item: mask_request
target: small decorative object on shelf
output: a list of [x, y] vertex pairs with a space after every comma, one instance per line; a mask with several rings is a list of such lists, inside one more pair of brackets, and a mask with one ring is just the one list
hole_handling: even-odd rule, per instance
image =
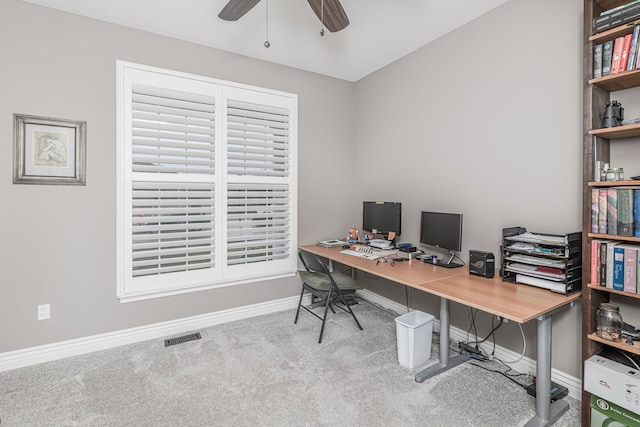
[[606, 172], [606, 181], [613, 181], [624, 180], [624, 172], [623, 168], [608, 168]]
[[596, 335], [601, 338], [610, 341], [621, 341], [622, 337], [623, 319], [619, 311], [619, 307], [617, 305], [609, 303], [601, 303], [596, 314], [596, 320], [597, 326]]
[[602, 123], [602, 128], [609, 128], [618, 126], [622, 125], [622, 122], [624, 118], [624, 109], [619, 102], [615, 100], [607, 103]]
[[359, 241], [359, 233], [357, 228], [356, 228], [354, 224], [350, 229], [348, 233], [348, 240], [350, 243], [354, 243]]

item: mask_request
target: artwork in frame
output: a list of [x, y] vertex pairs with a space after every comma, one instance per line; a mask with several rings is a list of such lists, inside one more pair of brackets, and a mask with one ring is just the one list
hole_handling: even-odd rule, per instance
[[14, 184], [21, 184], [85, 185], [86, 159], [86, 121], [81, 121], [14, 114]]

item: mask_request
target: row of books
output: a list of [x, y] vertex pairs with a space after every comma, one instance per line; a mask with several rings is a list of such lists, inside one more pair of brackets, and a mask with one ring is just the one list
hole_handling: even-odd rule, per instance
[[608, 41], [594, 46], [593, 65], [593, 77], [597, 78], [619, 73], [640, 68], [640, 56], [637, 51], [640, 45], [640, 25], [635, 25], [632, 33], [627, 35], [618, 37], [614, 40]]
[[593, 18], [593, 34], [607, 30], [630, 22], [640, 18], [640, 0], [636, 0], [615, 8], [607, 10], [601, 13], [600, 16]]
[[640, 293], [640, 274], [638, 274], [638, 265], [640, 262], [640, 245], [628, 244], [616, 241], [594, 239], [591, 243], [591, 282], [592, 284], [630, 293]]
[[615, 236], [640, 237], [640, 187], [611, 187], [609, 188], [593, 188], [591, 194], [591, 232], [597, 234], [606, 234]]

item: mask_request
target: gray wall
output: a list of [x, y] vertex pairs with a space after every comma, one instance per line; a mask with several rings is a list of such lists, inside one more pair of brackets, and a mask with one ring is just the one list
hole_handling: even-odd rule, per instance
[[[389, 166], [389, 174], [370, 174], [362, 181], [363, 197], [403, 201], [403, 226], [402, 241], [419, 243], [419, 211], [424, 210], [464, 213], [462, 258], [468, 260], [468, 249], [490, 250], [498, 257], [502, 228], [520, 225], [533, 232], [562, 233], [581, 230], [582, 128], [582, 4], [581, 0], [555, 1], [511, 0], [491, 12], [356, 83], [358, 156], [360, 163]], [[553, 366], [565, 372], [580, 378], [581, 308], [576, 307], [553, 316]], [[517, 325], [509, 323], [498, 334], [498, 343], [520, 353], [523, 343]], [[439, 311], [438, 300], [413, 292], [414, 305], [436, 315]], [[404, 300], [404, 293], [382, 281], [369, 281], [370, 289]], [[452, 323], [464, 330], [469, 327], [466, 308], [452, 304]], [[535, 359], [535, 322], [530, 322], [525, 329], [529, 343], [527, 355]], [[483, 314], [478, 319], [486, 324], [491, 316]]]
[[[3, 274], [0, 295], [0, 352], [168, 320], [294, 295], [298, 292], [297, 279], [266, 282], [121, 305], [115, 297], [115, 59], [120, 59], [300, 94], [299, 243], [342, 236], [352, 223], [360, 224], [362, 199], [403, 201], [403, 241], [417, 243], [419, 211], [427, 209], [464, 212], [464, 259], [469, 249], [492, 250], [497, 256], [502, 226], [522, 225], [535, 232], [563, 233], [580, 229], [581, 159], [581, 61], [582, 1], [514, 0], [354, 84], [68, 14], [13, 0], [0, 1], [0, 50], [4, 67], [0, 67], [0, 134], [5, 136], [0, 159], [4, 176], [0, 183], [5, 205], [0, 222], [5, 243], [0, 250]], [[88, 120], [87, 187], [12, 185], [12, 113], [19, 113]], [[554, 367], [580, 377], [580, 311], [577, 307], [554, 316]], [[522, 344], [516, 325], [509, 323], [498, 335], [498, 344], [520, 351]], [[404, 291], [399, 285], [365, 279], [370, 289], [404, 302]], [[414, 306], [437, 314], [437, 299], [413, 293]], [[453, 324], [465, 330], [468, 326], [466, 309], [453, 304]], [[52, 320], [37, 322], [36, 305], [52, 303]], [[530, 344], [535, 342], [534, 323], [524, 328]], [[371, 165], [387, 167], [384, 173], [371, 172]], [[535, 345], [529, 345], [528, 356], [535, 357]], [[488, 315], [480, 319], [486, 326]]]
[[[121, 305], [116, 298], [116, 228], [115, 219], [116, 175], [115, 60], [119, 59], [299, 94], [299, 242], [308, 243], [343, 232], [353, 218], [344, 208], [333, 209], [351, 200], [350, 190], [342, 185], [344, 174], [326, 173], [326, 168], [349, 171], [349, 161], [355, 153], [354, 138], [355, 87], [352, 83], [117, 26], [13, 0], [1, 0], [0, 5], [0, 91], [2, 98], [0, 105], [0, 168], [3, 172], [0, 187], [4, 208], [0, 212], [1, 249], [0, 326], [0, 352], [23, 348], [221, 310], [296, 295], [299, 291], [298, 278], [251, 284]], [[12, 185], [12, 113], [29, 114], [87, 121], [87, 183], [85, 187], [27, 185]], [[51, 321], [37, 321], [37, 304], [51, 303]]]

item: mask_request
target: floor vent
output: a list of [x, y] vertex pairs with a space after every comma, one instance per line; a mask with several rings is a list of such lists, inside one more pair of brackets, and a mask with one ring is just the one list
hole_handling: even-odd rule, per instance
[[201, 339], [201, 335], [198, 331], [198, 333], [195, 333], [182, 336], [165, 340], [165, 347], [171, 346], [179, 344], [190, 341]]

